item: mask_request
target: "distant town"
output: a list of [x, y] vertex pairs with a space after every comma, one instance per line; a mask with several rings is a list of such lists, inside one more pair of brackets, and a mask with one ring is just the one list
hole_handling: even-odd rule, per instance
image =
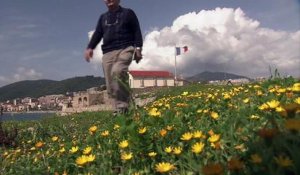
[[[85, 111], [91, 111], [108, 110], [112, 109], [112, 104], [111, 104], [106, 92], [103, 87], [95, 87], [87, 89], [86, 91], [73, 92], [69, 92], [65, 94], [57, 94], [42, 96], [38, 98], [27, 97], [23, 98], [17, 98], [12, 100], [8, 100], [4, 102], [0, 102], [2, 112], [45, 112], [49, 111], [58, 112], [63, 115]], [[129, 71], [129, 84], [132, 89], [144, 89], [150, 87], [163, 87], [178, 86], [182, 86], [188, 82], [182, 79], [175, 81], [172, 73], [165, 71]], [[229, 83], [232, 84], [240, 84], [249, 83], [249, 79], [240, 78], [238, 79], [218, 80], [205, 82], [211, 84], [221, 84], [225, 85]], [[259, 81], [260, 79], [255, 80]]]

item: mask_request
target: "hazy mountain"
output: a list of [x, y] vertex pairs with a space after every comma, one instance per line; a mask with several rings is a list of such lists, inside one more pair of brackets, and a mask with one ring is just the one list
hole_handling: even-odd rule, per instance
[[238, 75], [233, 74], [224, 72], [213, 72], [205, 71], [203, 72], [190, 77], [187, 77], [186, 80], [196, 82], [212, 81], [217, 80], [221, 80], [236, 79], [245, 78], [250, 80], [250, 78], [244, 76]]
[[87, 76], [83, 77], [77, 77], [66, 79], [61, 81], [47, 80], [30, 80], [22, 81], [14, 83], [4, 86], [0, 88], [0, 101], [3, 101], [18, 98], [30, 97], [34, 97], [34, 98], [46, 95], [57, 94], [64, 94], [67, 92], [71, 92], [82, 91], [92, 87], [98, 87], [104, 84], [105, 84], [105, 79], [101, 77]]

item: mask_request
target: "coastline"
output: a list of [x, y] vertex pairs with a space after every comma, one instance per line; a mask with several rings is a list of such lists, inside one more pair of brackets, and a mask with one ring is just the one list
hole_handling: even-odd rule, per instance
[[32, 114], [41, 113], [52, 113], [50, 114], [55, 113], [55, 114], [61, 111], [26, 111], [18, 112], [12, 111], [14, 112], [3, 112], [3, 114], [29, 114], [34, 113]]

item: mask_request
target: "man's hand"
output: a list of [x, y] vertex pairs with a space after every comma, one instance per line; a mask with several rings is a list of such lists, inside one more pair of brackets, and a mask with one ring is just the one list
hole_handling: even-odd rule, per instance
[[93, 50], [91, 49], [86, 49], [85, 52], [85, 60], [88, 62], [90, 62], [90, 58], [91, 60], [93, 56]]
[[136, 49], [135, 54], [135, 58], [134, 56], [136, 63], [140, 63], [139, 62], [142, 58], [142, 50], [140, 49]]

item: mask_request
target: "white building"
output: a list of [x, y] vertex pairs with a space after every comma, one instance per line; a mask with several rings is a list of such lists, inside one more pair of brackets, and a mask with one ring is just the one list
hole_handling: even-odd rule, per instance
[[[174, 86], [175, 84], [174, 75], [171, 73], [167, 71], [144, 71], [132, 70], [128, 72], [129, 76], [129, 82], [130, 88], [137, 88], [156, 87], [161, 87]], [[181, 81], [178, 81], [178, 85], [181, 86], [183, 85], [183, 81], [179, 80]]]

